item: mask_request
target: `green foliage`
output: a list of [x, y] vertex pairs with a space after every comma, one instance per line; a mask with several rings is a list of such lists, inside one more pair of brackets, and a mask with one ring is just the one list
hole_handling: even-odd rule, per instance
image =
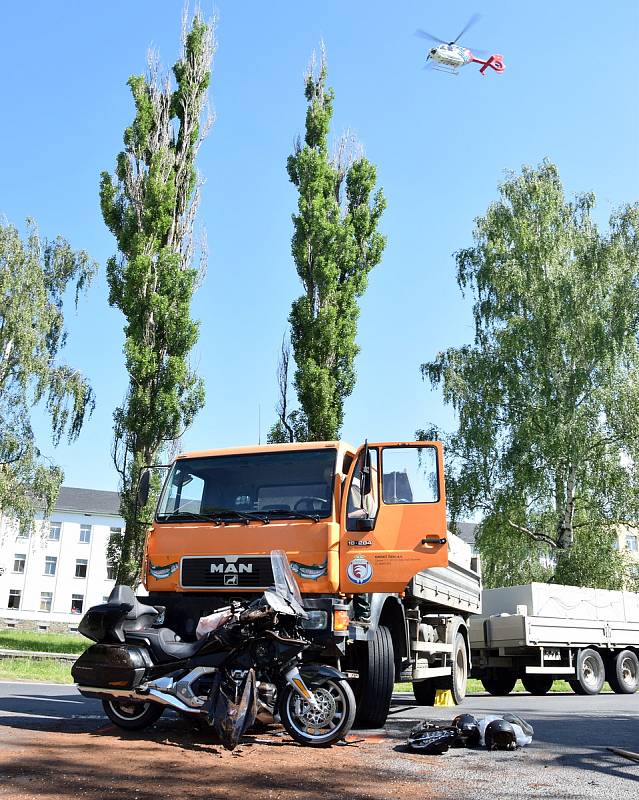
[[352, 137], [345, 136], [339, 143], [335, 157], [329, 158], [327, 140], [333, 109], [334, 90], [326, 88], [326, 63], [323, 53], [318, 72], [309, 69], [305, 84], [305, 95], [308, 103], [304, 144], [299, 140], [287, 163], [289, 178], [299, 191], [298, 212], [293, 217], [292, 255], [305, 293], [293, 303], [290, 315], [291, 341], [296, 364], [294, 385], [301, 408], [283, 416], [279, 408], [279, 420], [270, 431], [269, 441], [312, 440], [332, 440], [338, 438], [343, 421], [343, 404], [354, 388], [356, 378], [354, 361], [359, 349], [356, 343], [359, 298], [365, 292], [369, 271], [380, 262], [386, 240], [376, 229], [387, 203], [380, 188], [373, 196], [377, 170], [365, 157], [352, 152]]
[[115, 176], [102, 172], [100, 194], [103, 219], [117, 240], [119, 255], [111, 258], [107, 266], [110, 304], [119, 308], [125, 316], [125, 359], [130, 381], [125, 401], [115, 412], [114, 462], [121, 478], [121, 511], [126, 523], [123, 535], [109, 542], [109, 560], [118, 566], [117, 581], [134, 584], [139, 576], [144, 538], [157, 493], [157, 478], [153, 483], [148, 505], [136, 515], [135, 498], [141, 467], [157, 460], [165, 446], [187, 429], [204, 402], [203, 382], [190, 370], [187, 358], [198, 337], [199, 324], [190, 318], [190, 302], [197, 285], [198, 271], [192, 264], [192, 227], [199, 199], [195, 158], [205, 132], [199, 120], [205, 103], [214, 46], [212, 28], [197, 13], [183, 39], [183, 54], [173, 69], [176, 85], [158, 77], [156, 65], [151, 61], [149, 76], [132, 76], [128, 83], [134, 99], [136, 116], [124, 134], [125, 150], [117, 156]]
[[[490, 586], [529, 581], [546, 570], [553, 580], [606, 587], [619, 586], [624, 578], [623, 561], [613, 549], [612, 528], [619, 522], [637, 520], [639, 509], [639, 371], [638, 322], [639, 205], [627, 206], [611, 217], [609, 234], [601, 235], [591, 217], [595, 197], [587, 193], [567, 203], [556, 168], [546, 161], [536, 169], [525, 168], [520, 175], [511, 175], [501, 187], [501, 197], [475, 225], [474, 246], [456, 253], [459, 286], [474, 295], [475, 344], [447, 350], [421, 369], [434, 386], [442, 384], [445, 402], [452, 405], [460, 418], [458, 431], [448, 438], [447, 492], [452, 519], [479, 512], [484, 516], [478, 539]], [[546, 556], [548, 567], [539, 573], [539, 556]]]
[[53, 444], [57, 445], [65, 433], [70, 443], [77, 438], [87, 415], [92, 413], [94, 406], [93, 392], [85, 378], [77, 371], [58, 361], [67, 337], [64, 325], [63, 302], [66, 289], [74, 288], [76, 306], [81, 292], [90, 281], [97, 268], [84, 251], [75, 252], [61, 236], [52, 242], [41, 241], [33, 221], [28, 221], [28, 232], [24, 242], [15, 226], [0, 223], [0, 511], [17, 519], [23, 528], [29, 527], [37, 511], [43, 507], [46, 516], [53, 509], [63, 477], [62, 470], [43, 457], [36, 443], [30, 420], [30, 409], [41, 402], [50, 416]]

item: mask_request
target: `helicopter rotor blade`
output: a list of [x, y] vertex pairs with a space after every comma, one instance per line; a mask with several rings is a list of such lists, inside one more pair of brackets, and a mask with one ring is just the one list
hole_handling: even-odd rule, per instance
[[465, 34], [467, 30], [477, 23], [481, 18], [481, 14], [474, 14], [469, 20], [465, 26], [451, 44], [455, 44], [461, 37], [461, 36]]
[[415, 35], [421, 38], [427, 39], [436, 42], [441, 43], [445, 43], [445, 41], [421, 29], [417, 29], [415, 32]]

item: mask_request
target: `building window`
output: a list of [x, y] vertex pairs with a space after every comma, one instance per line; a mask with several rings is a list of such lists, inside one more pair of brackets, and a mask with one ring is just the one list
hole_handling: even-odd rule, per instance
[[40, 612], [50, 612], [52, 604], [52, 592], [41, 592], [40, 603]]
[[53, 576], [56, 574], [57, 562], [57, 557], [53, 556], [46, 556], [45, 558], [44, 575], [48, 575]]
[[84, 596], [79, 594], [72, 594], [71, 613], [78, 614], [82, 614]]
[[26, 529], [21, 526], [19, 529], [18, 533], [18, 537], [21, 538], [29, 538], [31, 534], [31, 529]]
[[79, 539], [80, 543], [90, 543], [91, 539], [91, 525], [87, 524], [82, 524], [80, 527], [80, 537]]
[[87, 574], [88, 559], [76, 559], [75, 574], [75, 578], [86, 578]]
[[26, 554], [14, 554], [14, 561], [13, 572], [21, 574], [25, 572]]
[[116, 578], [116, 571], [117, 573], [116, 567], [112, 566], [107, 566], [107, 580], [115, 580]]
[[122, 528], [120, 527], [110, 527], [110, 536], [114, 536], [118, 537], [120, 536], [122, 532]]
[[9, 592], [8, 609], [20, 609], [21, 594], [21, 590], [12, 589]]
[[626, 548], [628, 551], [637, 552], [638, 548], [638, 541], [636, 535], [626, 535]]
[[61, 533], [61, 522], [49, 522], [49, 530], [48, 539], [51, 541], [59, 541]]

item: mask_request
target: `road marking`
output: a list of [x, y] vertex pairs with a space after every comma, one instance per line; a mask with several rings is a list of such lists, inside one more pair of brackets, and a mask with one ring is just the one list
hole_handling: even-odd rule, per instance
[[63, 716], [53, 716], [41, 714], [36, 714], [25, 712], [14, 712], [1, 710], [0, 713], [0, 718], [5, 717], [26, 717], [39, 719], [58, 720], [67, 720], [70, 718]]
[[63, 703], [76, 704], [82, 704], [85, 702], [82, 700], [69, 700], [50, 697], [40, 697], [32, 695], [14, 694], [10, 697], [29, 700], [33, 700], [45, 702]]

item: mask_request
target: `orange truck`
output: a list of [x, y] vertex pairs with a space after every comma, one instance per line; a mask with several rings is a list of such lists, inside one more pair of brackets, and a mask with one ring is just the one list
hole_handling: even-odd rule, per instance
[[412, 681], [417, 702], [433, 705], [438, 689], [448, 689], [457, 703], [464, 698], [470, 665], [469, 617], [480, 610], [480, 580], [476, 564], [447, 530], [442, 444], [438, 442], [366, 443], [357, 449], [342, 441], [243, 447], [182, 453], [171, 464], [144, 547], [143, 580], [151, 603], [166, 607], [165, 623], [186, 639], [193, 638], [198, 619], [238, 598], [248, 598], [272, 585], [269, 553], [284, 549], [296, 575], [309, 616], [307, 630], [314, 643], [312, 658], [339, 667], [353, 680], [362, 725], [382, 726], [388, 713], [394, 682], [402, 677]]

